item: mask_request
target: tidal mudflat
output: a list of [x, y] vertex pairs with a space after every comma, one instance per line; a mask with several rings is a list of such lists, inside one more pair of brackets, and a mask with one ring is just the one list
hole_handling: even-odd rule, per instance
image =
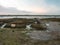
[[46, 30], [42, 30], [30, 29], [30, 30], [23, 28], [6, 28], [0, 29], [0, 45], [60, 45], [60, 21], [57, 21], [53, 20], [55, 21], [49, 20], [51, 21], [47, 20], [44, 20], [45, 24], [46, 22], [47, 28]]

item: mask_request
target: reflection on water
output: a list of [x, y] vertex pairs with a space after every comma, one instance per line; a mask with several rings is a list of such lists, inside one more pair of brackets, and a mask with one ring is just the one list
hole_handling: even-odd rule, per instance
[[4, 23], [1, 27], [2, 28], [4, 28], [7, 24], [8, 23]]
[[28, 30], [32, 29], [31, 24], [27, 25], [26, 26], [27, 31]]
[[[44, 31], [36, 31], [36, 30], [31, 32], [28, 34], [30, 37], [31, 38], [37, 40], [35, 39], [40, 40], [49, 40], [53, 39], [53, 36], [55, 38], [56, 38], [55, 35], [56, 34], [59, 35], [60, 36], [60, 26], [60, 22], [48, 22], [47, 25], [48, 30]], [[52, 35], [53, 32], [55, 32], [54, 34], [52, 37]], [[59, 32], [58, 34], [56, 32], [58, 32]]]
[[48, 32], [44, 31], [34, 31], [29, 34], [30, 38], [38, 40], [46, 40], [50, 39], [51, 36]]
[[51, 31], [60, 31], [60, 24], [59, 26], [60, 22], [49, 22], [48, 30]]

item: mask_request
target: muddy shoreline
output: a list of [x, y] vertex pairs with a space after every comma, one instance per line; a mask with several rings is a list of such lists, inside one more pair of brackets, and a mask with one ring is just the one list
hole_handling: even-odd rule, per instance
[[[44, 22], [49, 25], [47, 27], [49, 28], [47, 30], [36, 30], [36, 29], [31, 29], [29, 30], [29, 29], [25, 29], [25, 28], [3, 28], [3, 29], [0, 29], [0, 45], [60, 45], [60, 18], [59, 19], [48, 19], [48, 20], [47, 19], [41, 19]], [[8, 21], [12, 21], [9, 19], [8, 21], [6, 21], [7, 22], [10, 24], [10, 23], [17, 23], [18, 22], [19, 23], [20, 22], [20, 24], [23, 24], [24, 22], [26, 24], [27, 22], [30, 21], [29, 23], [32, 23], [31, 20], [33, 20], [33, 19], [29, 20], [26, 22], [26, 19], [23, 19], [23, 22], [22, 19], [21, 20], [20, 19], [13, 19], [13, 22], [8, 22]], [[5, 19], [4, 20], [0, 20], [1, 21], [3, 22], [4, 21], [5, 22]], [[21, 23], [20, 21], [22, 21]], [[20, 21], [19, 20], [20, 20]], [[1, 23], [1, 22], [0, 23]], [[22, 26], [23, 27], [23, 26]], [[39, 27], [39, 26], [38, 26]]]

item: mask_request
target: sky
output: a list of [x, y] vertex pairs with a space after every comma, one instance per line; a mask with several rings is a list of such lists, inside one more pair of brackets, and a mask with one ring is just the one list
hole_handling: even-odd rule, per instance
[[[27, 13], [30, 12], [39, 14], [52, 15], [60, 15], [60, 0], [0, 0], [0, 14], [20, 14], [22, 10], [22, 13]], [[27, 12], [25, 12], [25, 11], [26, 11]]]

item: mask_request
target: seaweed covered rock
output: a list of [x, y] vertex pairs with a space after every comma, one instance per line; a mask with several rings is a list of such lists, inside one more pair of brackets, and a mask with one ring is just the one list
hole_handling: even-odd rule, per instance
[[38, 30], [46, 30], [47, 28], [47, 27], [41, 24], [32, 24], [31, 27]]
[[4, 27], [7, 28], [26, 28], [26, 24], [8, 24]]

